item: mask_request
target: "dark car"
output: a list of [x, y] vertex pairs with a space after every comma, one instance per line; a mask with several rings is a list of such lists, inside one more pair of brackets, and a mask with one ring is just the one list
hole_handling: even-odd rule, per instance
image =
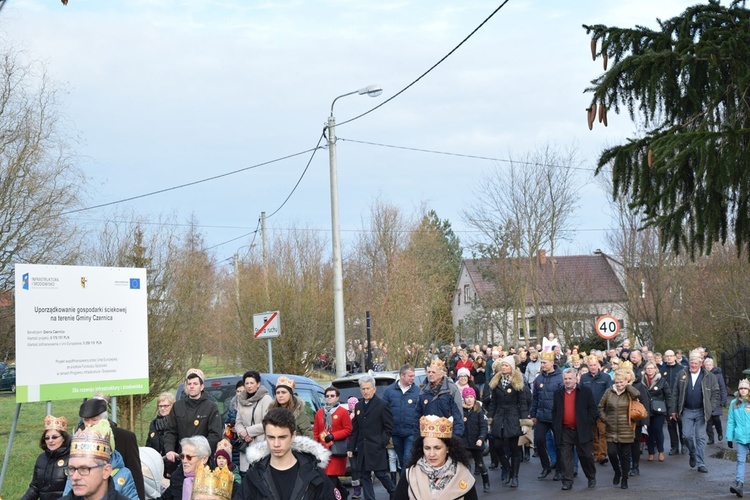
[[[306, 409], [311, 422], [313, 423], [315, 414], [323, 405], [325, 400], [323, 387], [313, 380], [303, 376], [293, 375], [261, 373], [261, 383], [268, 390], [270, 395], [274, 398], [276, 381], [280, 375], [286, 376], [295, 381], [295, 394], [304, 400], [306, 404]], [[216, 403], [221, 413], [225, 413], [225, 403], [229, 402], [235, 394], [236, 383], [242, 379], [241, 375], [210, 377], [204, 381], [204, 392], [208, 398]], [[186, 396], [182, 384], [177, 389], [176, 399], [182, 399]]]
[[[364, 374], [362, 373], [353, 374], [338, 378], [332, 381], [330, 384], [340, 390], [340, 403], [346, 403], [347, 399], [352, 396], [361, 398], [361, 393], [359, 389], [359, 379], [365, 375], [370, 375], [375, 379], [376, 393], [381, 398], [386, 387], [394, 383], [398, 378], [398, 371], [390, 371], [386, 372], [373, 372]], [[414, 383], [421, 387], [426, 379], [425, 370], [420, 368], [415, 370], [415, 379]]]
[[16, 369], [13, 367], [6, 369], [2, 375], [0, 375], [0, 391], [10, 391], [15, 394], [16, 390]]

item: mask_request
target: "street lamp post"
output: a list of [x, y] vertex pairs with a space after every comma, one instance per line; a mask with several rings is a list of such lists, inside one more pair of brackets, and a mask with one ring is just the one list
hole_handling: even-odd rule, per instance
[[335, 342], [335, 363], [337, 376], [346, 376], [344, 301], [343, 294], [343, 272], [339, 213], [336, 152], [335, 119], [333, 113], [334, 105], [339, 98], [355, 94], [377, 97], [382, 93], [382, 88], [376, 84], [338, 96], [332, 101], [330, 114], [327, 125], [330, 172], [331, 208], [332, 232], [333, 283], [334, 291], [334, 320]]

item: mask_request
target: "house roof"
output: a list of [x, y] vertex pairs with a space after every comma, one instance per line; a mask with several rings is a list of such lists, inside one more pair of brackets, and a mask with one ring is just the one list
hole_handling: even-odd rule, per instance
[[[603, 253], [591, 255], [551, 256], [534, 258], [533, 269], [529, 264], [528, 259], [507, 259], [499, 261], [488, 259], [464, 259], [463, 263], [479, 298], [498, 292], [496, 283], [501, 282], [488, 276], [491, 272], [503, 272], [508, 279], [508, 286], [513, 286], [520, 282], [530, 282], [529, 276], [533, 270], [538, 276], [537, 294], [540, 305], [558, 303], [598, 303], [623, 302], [627, 300], [627, 295], [612, 266], [612, 261]], [[526, 295], [526, 304], [532, 304], [532, 294], [529, 290]]]

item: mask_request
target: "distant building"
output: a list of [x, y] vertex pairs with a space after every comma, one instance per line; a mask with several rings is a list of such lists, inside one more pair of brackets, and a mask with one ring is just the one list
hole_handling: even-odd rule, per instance
[[600, 315], [609, 314], [620, 320], [620, 336], [626, 335], [628, 298], [625, 290], [622, 265], [611, 257], [599, 251], [591, 255], [549, 256], [541, 249], [533, 259], [517, 258], [495, 259], [463, 259], [452, 305], [452, 316], [457, 338], [497, 344], [517, 345], [541, 343], [541, 337], [553, 332], [565, 343], [570, 344], [594, 334], [595, 320]]

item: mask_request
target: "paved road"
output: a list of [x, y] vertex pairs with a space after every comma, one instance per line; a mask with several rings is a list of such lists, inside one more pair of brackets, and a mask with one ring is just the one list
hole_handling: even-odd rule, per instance
[[[535, 479], [542, 469], [538, 458], [533, 458], [521, 466], [518, 489], [512, 489], [502, 485], [499, 470], [490, 472], [492, 492], [486, 494], [481, 492], [481, 479], [477, 475], [479, 498], [541, 498], [528, 494], [554, 495], [555, 499], [568, 497], [572, 499], [594, 499], [601, 500], [602, 495], [613, 495], [619, 499], [662, 499], [737, 498], [728, 489], [734, 481], [735, 461], [711, 457], [728, 449], [725, 440], [714, 445], [708, 445], [706, 463], [709, 473], [700, 473], [688, 466], [688, 455], [665, 456], [665, 462], [647, 462], [647, 452], [642, 455], [640, 466], [641, 476], [629, 478], [629, 490], [623, 490], [618, 486], [612, 486], [613, 471], [610, 464], [597, 465], [597, 486], [593, 489], [587, 489], [587, 481], [581, 469], [571, 491], [561, 491], [562, 483], [552, 480], [553, 475], [542, 481]], [[376, 479], [376, 496], [378, 500], [384, 500], [389, 497]], [[667, 450], [669, 437], [665, 435]], [[750, 491], [746, 491], [749, 498]]]

